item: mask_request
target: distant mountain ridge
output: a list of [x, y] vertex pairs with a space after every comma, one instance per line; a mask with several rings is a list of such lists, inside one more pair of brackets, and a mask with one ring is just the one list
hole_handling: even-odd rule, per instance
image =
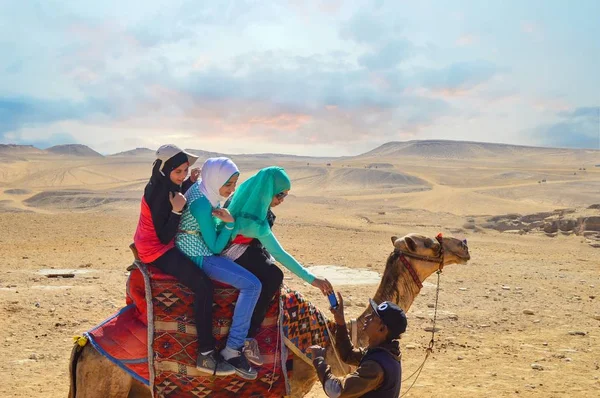
[[519, 155], [523, 156], [540, 155], [544, 156], [561, 155], [591, 154], [596, 153], [600, 156], [600, 151], [591, 149], [581, 149], [538, 147], [507, 144], [475, 142], [467, 141], [433, 140], [415, 140], [413, 141], [395, 141], [386, 143], [372, 150], [360, 155], [356, 156], [357, 158], [402, 156], [410, 156], [428, 158], [453, 159], [458, 159], [490, 157], [498, 157], [510, 155]]
[[7, 154], [17, 155], [26, 154], [42, 154], [46, 152], [32, 145], [28, 145], [6, 144], [0, 144], [0, 153]]
[[[304, 159], [336, 160], [391, 157], [404, 156], [445, 159], [494, 158], [517, 155], [525, 158], [531, 156], [581, 156], [595, 158], [600, 156], [600, 150], [592, 149], [581, 149], [540, 147], [506, 144], [465, 141], [439, 140], [413, 140], [411, 141], [391, 141], [362, 154], [353, 156], [331, 157], [269, 153], [226, 154], [198, 149], [184, 149], [204, 159], [211, 157], [225, 156], [234, 158], [279, 159], [286, 158], [299, 160]], [[84, 157], [105, 157], [84, 144], [73, 144], [57, 145], [43, 150], [31, 145], [0, 144], [0, 154], [12, 156], [55, 154], [62, 155]], [[141, 147], [112, 154], [106, 156], [115, 157], [125, 156], [144, 157], [154, 156], [155, 150]]]
[[121, 152], [109, 155], [109, 156], [113, 157], [124, 156], [155, 156], [155, 150], [139, 147], [141, 148], [136, 148], [134, 149]]
[[85, 145], [79, 144], [67, 144], [63, 145], [57, 145], [46, 149], [46, 151], [54, 154], [74, 156], [87, 157], [103, 157], [103, 155], [97, 152]]

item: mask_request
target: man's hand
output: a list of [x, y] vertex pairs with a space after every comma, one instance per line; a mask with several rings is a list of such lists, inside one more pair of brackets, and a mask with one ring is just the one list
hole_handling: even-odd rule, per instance
[[329, 308], [332, 313], [334, 317], [336, 324], [341, 326], [346, 324], [344, 313], [344, 304], [342, 296], [340, 292], [337, 292], [337, 298], [338, 304], [337, 308]]
[[172, 209], [177, 212], [181, 212], [183, 209], [185, 205], [187, 200], [186, 199], [180, 192], [175, 192], [177, 193], [170, 192], [169, 194], [170, 198], [170, 202], [172, 206]]
[[326, 354], [326, 349], [318, 345], [314, 345], [309, 347], [312, 357], [313, 360], [318, 357], [322, 357], [324, 358]]
[[192, 183], [195, 183], [198, 179], [198, 178], [200, 175], [201, 169], [199, 168], [194, 168], [191, 170], [190, 179]]

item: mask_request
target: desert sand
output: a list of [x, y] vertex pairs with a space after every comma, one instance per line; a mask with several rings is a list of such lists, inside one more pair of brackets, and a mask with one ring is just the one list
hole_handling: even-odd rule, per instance
[[[433, 236], [439, 233], [467, 239], [472, 258], [468, 265], [448, 266], [441, 275], [436, 346], [408, 397], [496, 397], [519, 396], [554, 397], [600, 397], [600, 155], [600, 151], [535, 148], [462, 142], [423, 141], [408, 143], [391, 143], [360, 156], [328, 159], [270, 155], [233, 155], [242, 172], [242, 180], [263, 166], [276, 165], [285, 166], [292, 178], [292, 193], [277, 210], [276, 234], [286, 248], [307, 266], [334, 265], [348, 269], [381, 272], [391, 248], [390, 236], [417, 232]], [[24, 146], [0, 146], [0, 255], [0, 351], [0, 397], [64, 397], [68, 390], [68, 362], [73, 336], [91, 328], [124, 305], [126, 268], [133, 260], [128, 248], [136, 226], [141, 194], [149, 175], [154, 153], [141, 149], [104, 157], [89, 149], [73, 146], [46, 151]], [[432, 276], [408, 313], [409, 327], [402, 340], [404, 376], [410, 374], [422, 363], [431, 334], [424, 330], [431, 325], [437, 280]], [[346, 297], [348, 319], [361, 313], [377, 285], [354, 283], [340, 274], [334, 287]], [[325, 297], [286, 271], [286, 284], [301, 291], [324, 310], [327, 306]], [[47, 278], [46, 271], [74, 273], [74, 278]], [[308, 397], [325, 397], [319, 383]]]

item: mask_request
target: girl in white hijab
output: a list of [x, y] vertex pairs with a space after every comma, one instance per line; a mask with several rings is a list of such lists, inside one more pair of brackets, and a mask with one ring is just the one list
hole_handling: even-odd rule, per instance
[[[235, 370], [238, 375], [246, 379], [255, 380], [258, 372], [249, 365], [248, 359], [257, 365], [262, 365], [262, 360], [254, 342], [246, 340], [252, 314], [261, 291], [261, 284], [257, 277], [236, 263], [219, 255], [229, 241], [234, 227], [234, 220], [229, 211], [220, 207], [235, 190], [239, 174], [237, 166], [228, 158], [208, 158], [202, 167], [201, 178], [186, 192], [187, 206], [182, 215], [176, 240], [176, 246], [212, 279], [232, 286], [240, 290], [233, 316], [232, 324], [225, 349], [221, 351], [221, 355]], [[210, 373], [214, 365], [208, 361], [208, 366], [203, 365], [204, 361], [216, 360], [212, 352], [199, 354], [197, 368]], [[226, 225], [218, 231], [216, 219], [220, 219]], [[197, 325], [197, 327], [212, 328], [212, 325]], [[254, 349], [244, 349], [245, 345]]]

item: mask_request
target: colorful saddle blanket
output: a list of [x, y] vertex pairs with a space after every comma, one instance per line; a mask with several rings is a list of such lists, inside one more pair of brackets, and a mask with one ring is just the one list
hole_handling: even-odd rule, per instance
[[[139, 264], [137, 269], [131, 272], [127, 285], [127, 306], [85, 334], [96, 349], [135, 378], [149, 386], [156, 397], [282, 397], [289, 394], [289, 379], [292, 369], [291, 354], [284, 343], [293, 344], [293, 351], [298, 355], [305, 355], [309, 346], [314, 344], [327, 345], [329, 340], [326, 324], [322, 314], [300, 294], [284, 287], [279, 300], [274, 299], [256, 338], [264, 359], [264, 366], [257, 367], [258, 379], [250, 381], [234, 376], [218, 378], [200, 372], [194, 367], [197, 351], [196, 330], [192, 311], [193, 293], [170, 276], [153, 267]], [[224, 347], [239, 291], [229, 286], [214, 282], [213, 331], [219, 348]]]

